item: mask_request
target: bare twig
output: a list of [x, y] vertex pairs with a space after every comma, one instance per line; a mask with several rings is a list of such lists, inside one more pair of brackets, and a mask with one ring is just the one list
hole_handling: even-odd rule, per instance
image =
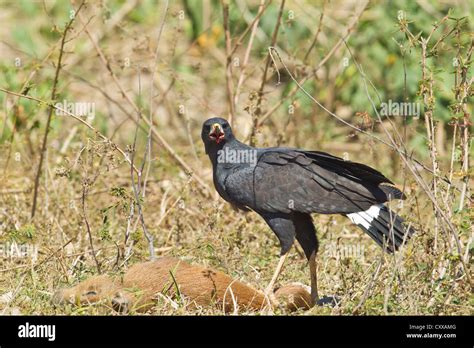
[[[364, 85], [367, 96], [380, 123], [382, 124], [382, 128], [391, 143], [389, 146], [396, 150], [402, 160], [412, 173], [412, 174], [425, 193], [429, 198], [433, 204], [435, 211], [440, 215], [447, 225], [456, 243], [457, 250], [460, 256], [463, 254], [459, 238], [456, 232], [456, 229], [444, 210], [439, 205], [436, 198], [427, 185], [413, 164], [411, 158], [407, 156], [406, 152], [402, 151], [398, 146], [396, 142], [383, 124], [381, 117], [369, 93], [365, 74], [360, 65], [354, 60], [354, 62], [359, 72], [363, 78]], [[463, 259], [459, 258], [461, 263], [467, 280], [471, 287], [474, 287], [471, 281], [469, 269]], [[434, 177], [437, 174], [433, 173]], [[354, 57], [351, 52], [352, 57]]]
[[323, 8], [320, 15], [318, 28], [315, 35], [313, 40], [303, 59], [303, 63], [306, 63], [312, 50], [315, 46], [317, 42], [319, 35], [321, 31], [325, 10], [326, 1], [324, 1], [323, 4]]
[[[437, 175], [433, 171], [421, 162], [415, 158], [407, 152], [400, 149], [396, 143], [394, 144], [388, 142], [373, 134], [350, 123], [346, 121], [339, 116], [329, 110], [304, 89], [300, 82], [299, 83], [283, 61], [277, 50], [273, 47], [269, 47], [269, 49], [275, 52], [278, 59], [285, 69], [290, 77], [295, 83], [297, 89], [301, 90], [304, 94], [325, 111], [332, 116], [342, 123], [351, 128], [362, 134], [366, 135], [391, 148], [404, 156], [414, 162], [419, 166], [433, 175]], [[450, 183], [449, 179], [439, 176], [437, 177], [447, 183]]]
[[[130, 171], [131, 182], [135, 198], [132, 204], [137, 206], [138, 213], [138, 217], [142, 227], [144, 235], [148, 242], [149, 247], [150, 259], [153, 260], [155, 259], [154, 245], [154, 240], [153, 236], [149, 233], [145, 223], [141, 201], [140, 193], [142, 192], [141, 186], [141, 180], [144, 166], [147, 160], [148, 150], [149, 141], [147, 141], [144, 158], [140, 169], [137, 176], [138, 178], [138, 183], [135, 182], [133, 167], [135, 157], [136, 149], [136, 145], [139, 127], [139, 122], [141, 118], [141, 112], [138, 115], [138, 120], [135, 131], [134, 139], [132, 147], [130, 151], [130, 159], [132, 164]], [[141, 80], [139, 74], [138, 78], [139, 84], [139, 97], [141, 93]], [[128, 228], [127, 233], [128, 235]]]
[[99, 262], [94, 248], [92, 235], [90, 225], [87, 217], [86, 206], [87, 187], [88, 185], [87, 178], [85, 178], [83, 184], [82, 197], [81, 201], [82, 205], [82, 212], [84, 223], [85, 223], [88, 236], [91, 249], [91, 253], [95, 262], [97, 268], [97, 272], [101, 275], [101, 267]]
[[226, 66], [226, 85], [228, 102], [229, 112], [228, 116], [228, 120], [231, 125], [233, 124], [233, 120], [235, 113], [235, 108], [233, 96], [233, 89], [232, 66], [232, 49], [231, 36], [229, 26], [229, 4], [228, 0], [222, 1], [223, 15], [223, 20], [225, 35]]
[[[153, 124], [149, 119], [144, 118], [143, 120], [151, 130], [153, 135], [171, 156], [183, 168], [185, 172], [190, 173], [199, 185], [204, 195], [208, 196], [212, 192], [208, 185], [196, 174], [195, 174], [191, 168], [174, 150], [156, 129]], [[99, 46], [95, 41], [89, 29], [85, 26], [85, 31], [92, 43], [101, 61], [109, 72], [115, 84], [125, 99], [132, 107], [137, 114], [140, 112], [139, 108], [130, 96], [124, 89], [113, 70], [110, 63]], [[83, 24], [85, 22], [80, 13], [79, 18]]]
[[[32, 207], [31, 214], [31, 218], [34, 218], [36, 210], [39, 184], [42, 168], [43, 163], [47, 145], [48, 134], [54, 108], [50, 107], [49, 110], [48, 117], [46, 122], [45, 131], [43, 138], [39, 162], [34, 182], [34, 189]], [[65, 42], [68, 30], [70, 29], [76, 17], [77, 13], [82, 9], [84, 3], [83, 1], [75, 12], [75, 14], [66, 25], [64, 30], [62, 34], [62, 38], [57, 65], [52, 87], [51, 98], [53, 102], [56, 98], [56, 92], [59, 75], [61, 68]]]
[[[150, 169], [151, 151], [151, 125], [149, 129], [142, 163], [138, 175], [138, 182], [135, 183], [134, 173], [131, 167], [131, 179], [135, 200], [134, 204], [137, 206], [140, 222], [146, 239], [147, 239], [149, 247], [150, 259], [155, 260], [154, 239], [153, 234], [150, 234], [146, 226], [140, 196], [144, 199], [146, 190], [146, 183], [147, 175], [142, 185], [143, 172], [147, 162]], [[168, 10], [168, 1], [166, 1], [164, 7], [162, 19], [160, 23], [157, 40], [157, 46], [155, 51], [153, 72], [151, 77], [149, 101], [149, 123], [153, 124], [153, 107], [154, 85], [154, 78], [156, 74], [156, 70], [158, 65], [158, 54], [159, 44], [165, 21]], [[131, 152], [131, 161], [133, 164], [135, 158], [137, 137], [139, 128], [139, 123], [142, 117], [140, 110], [137, 115], [137, 126], [135, 132], [134, 140]], [[139, 93], [141, 93], [141, 89], [140, 74], [139, 77]]]
[[[347, 26], [345, 30], [345, 34], [331, 49], [312, 71], [312, 75], [307, 75], [298, 82], [301, 86], [324, 65], [349, 37], [351, 34], [355, 26], [358, 22], [369, 2], [368, 0], [363, 2], [360, 8], [357, 12], [352, 20]], [[280, 98], [280, 100], [258, 120], [257, 127], [260, 127], [287, 99], [291, 98], [296, 94], [300, 87], [296, 85], [288, 94], [285, 98]]]
[[[137, 7], [138, 0], [130, 0], [123, 3], [122, 7], [117, 10], [105, 23], [105, 27], [103, 30], [95, 29], [94, 31], [95, 41], [100, 42], [110, 32], [114, 30], [127, 15]], [[69, 62], [69, 66], [73, 66], [80, 62], [84, 57], [79, 54], [73, 56]], [[91, 42], [86, 42], [82, 48], [82, 52], [89, 52], [93, 48]], [[85, 29], [89, 22], [85, 24], [81, 31]]]
[[[252, 131], [250, 137], [250, 142], [251, 146], [255, 144], [255, 133], [257, 129], [258, 124], [258, 120], [261, 114], [261, 104], [263, 99], [263, 95], [264, 89], [267, 79], [267, 75], [268, 71], [271, 61], [271, 56], [270, 51], [267, 56], [261, 83], [259, 90], [257, 94], [257, 99], [255, 108], [253, 116], [253, 124]], [[285, 4], [285, 0], [282, 0], [280, 6], [279, 12], [273, 33], [270, 46], [272, 47], [275, 46], [276, 41], [281, 22], [283, 11]], [[277, 69], [277, 67], [274, 68]]]
[[[88, 128], [95, 132], [101, 139], [106, 141], [110, 143], [114, 149], [118, 151], [125, 159], [128, 163], [132, 164], [127, 154], [108, 138], [100, 132], [94, 127], [89, 123], [80, 117], [54, 104], [54, 102], [48, 102], [32, 96], [25, 95], [4, 89], [4, 88], [0, 87], [0, 91], [5, 93], [27, 99], [35, 101], [48, 106], [49, 107], [61, 112], [62, 114], [70, 116], [84, 125]], [[134, 165], [134, 169], [137, 173], [139, 171]]]
[[[426, 60], [428, 39], [424, 40], [421, 36], [420, 41], [422, 51], [421, 54], [422, 79], [421, 88], [421, 94], [423, 97], [425, 108], [424, 116], [428, 142], [428, 147], [432, 164], [432, 168], [434, 175], [432, 180], [433, 194], [436, 200], [438, 196], [438, 181], [435, 175], [438, 173], [439, 165], [437, 159], [436, 141], [435, 140], [436, 136], [435, 134], [436, 130], [435, 126], [435, 122], [433, 118], [434, 103], [433, 90], [433, 79], [431, 74], [428, 76]], [[434, 248], [436, 251], [437, 245], [439, 227], [438, 214], [436, 209], [434, 209], [434, 229], [435, 239]]]
[[270, 4], [271, 4], [272, 0], [269, 0], [265, 5], [263, 9], [257, 15], [253, 20], [247, 27], [246, 29], [240, 36], [237, 40], [231, 52], [230, 51], [230, 55], [233, 55], [237, 49], [242, 43], [242, 42], [247, 35], [253, 27], [254, 25], [261, 17]]
[[371, 280], [370, 281], [367, 285], [362, 297], [361, 298], [358, 304], [354, 309], [352, 313], [354, 315], [358, 314], [358, 313], [360, 309], [363, 305], [368, 297], [369, 293], [372, 288], [374, 283], [378, 276], [384, 261], [383, 255], [381, 255], [380, 260], [376, 269], [372, 276]]
[[238, 104], [240, 94], [240, 90], [244, 80], [244, 73], [247, 66], [251, 50], [253, 43], [257, 30], [259, 22], [259, 17], [263, 14], [264, 8], [264, 0], [261, 0], [258, 11], [257, 16], [257, 20], [254, 21], [252, 25], [252, 29], [247, 47], [242, 65], [241, 66], [241, 70], [234, 96], [234, 105]]
[[462, 184], [460, 200], [458, 209], [461, 210], [463, 209], [468, 186], [469, 178], [469, 147], [471, 116], [468, 110], [467, 105], [468, 92], [471, 88], [471, 84], [474, 82], [472, 78], [469, 83], [467, 80], [468, 74], [468, 65], [471, 60], [472, 54], [474, 50], [474, 39], [471, 44], [465, 60], [466, 63], [462, 66], [460, 74], [461, 76], [460, 86], [459, 90], [463, 92], [457, 96], [461, 104], [461, 109], [463, 116], [463, 124], [461, 129], [462, 135], [461, 139], [462, 157], [462, 174], [463, 172]]
[[[5, 163], [3, 175], [5, 179], [8, 170], [9, 162], [11, 156], [12, 146], [16, 132], [16, 127], [17, 123], [15, 118], [12, 125], [11, 135], [9, 140], [10, 144], [6, 159], [6, 163]], [[40, 69], [33, 69], [23, 84], [18, 93], [23, 94], [27, 94], [28, 90], [28, 85], [31, 80]], [[58, 45], [62, 42], [62, 38], [53, 45], [49, 51], [38, 65], [41, 67], [45, 64], [51, 55], [55, 50], [57, 45]], [[7, 124], [6, 119], [3, 130], [4, 131]], [[18, 102], [16, 104], [16, 108], [19, 104], [20, 97], [18, 98]], [[5, 117], [8, 115], [5, 113]]]

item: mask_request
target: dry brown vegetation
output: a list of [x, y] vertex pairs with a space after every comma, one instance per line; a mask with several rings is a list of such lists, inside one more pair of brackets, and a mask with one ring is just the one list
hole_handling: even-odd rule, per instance
[[[107, 1], [83, 3], [79, 2], [26, 2], [4, 1], [0, 3], [0, 243], [0, 314], [98, 314], [95, 306], [55, 308], [50, 301], [55, 290], [98, 274], [120, 274], [133, 264], [157, 256], [171, 255], [220, 270], [259, 289], [264, 289], [276, 265], [279, 249], [276, 237], [256, 214], [236, 212], [218, 196], [212, 185], [212, 171], [200, 139], [201, 123], [216, 114], [231, 120], [237, 137], [260, 146], [281, 145], [321, 150], [378, 168], [409, 196], [403, 203], [393, 202], [392, 207], [417, 228], [417, 233], [402, 251], [394, 255], [386, 254], [349, 220], [339, 216], [314, 216], [321, 244], [319, 256], [319, 291], [324, 295], [337, 295], [341, 300], [339, 307], [316, 307], [304, 314], [314, 315], [329, 314], [472, 314], [472, 199], [470, 185], [472, 90], [472, 18], [460, 18], [473, 11], [471, 1], [443, 1], [433, 4], [423, 1], [370, 2], [289, 0], [285, 1], [170, 1]], [[293, 248], [278, 283], [309, 282], [306, 259], [299, 247]], [[380, 104], [392, 100], [421, 104], [420, 117], [388, 117], [380, 114]], [[176, 309], [164, 300], [147, 312], [151, 314], [222, 314], [222, 309], [189, 307], [184, 300]], [[78, 110], [60, 110], [77, 101], [94, 105], [90, 117], [78, 115]], [[19, 258], [18, 247], [27, 254]]]

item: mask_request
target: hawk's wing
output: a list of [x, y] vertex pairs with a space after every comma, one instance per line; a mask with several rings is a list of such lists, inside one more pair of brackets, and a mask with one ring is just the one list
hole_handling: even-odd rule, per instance
[[234, 173], [228, 176], [225, 183], [225, 189], [231, 199], [235, 200], [240, 204], [249, 206], [258, 211], [288, 213], [295, 211], [306, 213], [324, 213], [328, 214], [357, 212], [368, 209], [374, 204], [386, 202], [390, 195], [394, 198], [402, 198], [402, 193], [391, 185], [393, 184], [379, 172], [365, 165], [344, 160], [322, 152], [308, 152], [296, 150], [275, 148], [266, 150], [260, 155], [256, 165]]

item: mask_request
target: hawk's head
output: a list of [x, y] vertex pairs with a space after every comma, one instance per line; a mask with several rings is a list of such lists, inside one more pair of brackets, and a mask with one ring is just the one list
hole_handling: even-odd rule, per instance
[[201, 136], [206, 148], [206, 153], [209, 153], [209, 149], [213, 149], [217, 150], [223, 147], [223, 145], [234, 137], [229, 123], [223, 118], [215, 117], [207, 120], [203, 123]]

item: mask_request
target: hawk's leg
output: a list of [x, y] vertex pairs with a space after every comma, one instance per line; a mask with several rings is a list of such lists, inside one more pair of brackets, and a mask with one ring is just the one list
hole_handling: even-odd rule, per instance
[[319, 245], [316, 235], [316, 231], [311, 218], [309, 214], [295, 212], [291, 214], [267, 214], [263, 215], [264, 219], [275, 233], [280, 241], [281, 247], [280, 259], [271, 281], [266, 289], [266, 294], [271, 298], [273, 287], [281, 271], [288, 253], [294, 241], [295, 237], [302, 247], [309, 262], [311, 286], [311, 291], [312, 305], [315, 305], [318, 300], [317, 281], [317, 272], [316, 255]]
[[319, 299], [317, 285], [317, 267], [316, 254], [316, 250], [315, 252], [314, 250], [309, 259], [310, 274], [311, 280], [311, 298], [312, 302], [311, 305], [314, 306], [317, 302]]
[[284, 263], [288, 254], [288, 252], [282, 255], [281, 255], [276, 269], [270, 282], [266, 288], [265, 292], [267, 296], [271, 296], [273, 293], [274, 284], [278, 278], [279, 274], [281, 273]]
[[311, 297], [312, 301], [311, 305], [315, 305], [319, 299], [317, 287], [317, 267], [316, 256], [319, 246], [316, 234], [316, 230], [309, 214], [295, 213], [293, 218], [295, 229], [296, 238], [303, 249], [309, 263], [311, 288]]
[[262, 215], [267, 223], [275, 234], [276, 234], [280, 242], [281, 251], [280, 252], [280, 259], [270, 282], [266, 288], [265, 292], [272, 302], [276, 304], [273, 294], [273, 288], [280, 274], [289, 251], [294, 242], [295, 236], [295, 228], [294, 223], [291, 218], [291, 215], [278, 213], [267, 213]]

